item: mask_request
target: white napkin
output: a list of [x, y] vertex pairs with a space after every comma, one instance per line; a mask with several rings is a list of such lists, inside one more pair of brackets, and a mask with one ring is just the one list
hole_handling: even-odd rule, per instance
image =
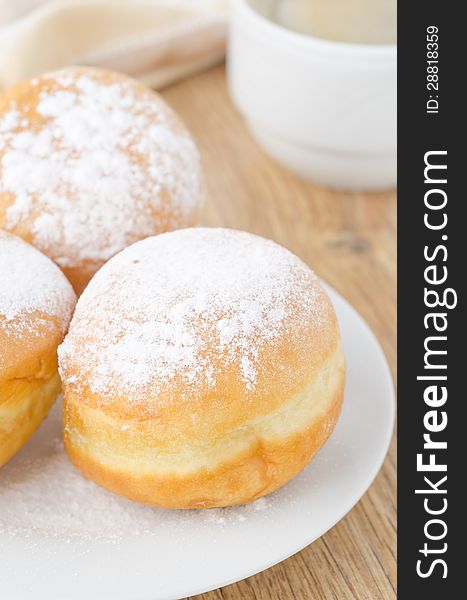
[[44, 2], [40, 0], [0, 0], [0, 62], [0, 90], [21, 80], [69, 64], [86, 64], [122, 71], [157, 88], [220, 62], [224, 56], [229, 0], [57, 0]]

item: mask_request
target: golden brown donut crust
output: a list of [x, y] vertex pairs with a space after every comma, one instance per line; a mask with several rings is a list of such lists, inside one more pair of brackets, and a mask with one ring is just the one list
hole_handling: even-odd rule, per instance
[[11, 234], [0, 231], [0, 292], [0, 467], [4, 464], [23, 446], [45, 417], [61, 389], [57, 361], [57, 349], [67, 329], [76, 298], [69, 283], [56, 265], [37, 250]]
[[[215, 462], [211, 467], [199, 468], [195, 459], [192, 471], [180, 473], [179, 460], [174, 465], [174, 469], [170, 472], [170, 453], [168, 466], [162, 465], [162, 470], [151, 472], [154, 463], [144, 458], [148, 438], [154, 452], [154, 444], [163, 457], [165, 452], [173, 452], [173, 439], [166, 445], [158, 440], [155, 430], [160, 431], [159, 423], [148, 420], [134, 422], [118, 416], [114, 417], [86, 405], [68, 393], [65, 397], [64, 428], [65, 447], [74, 465], [87, 477], [107, 489], [136, 502], [164, 508], [213, 508], [251, 502], [283, 486], [302, 470], [322, 447], [335, 427], [342, 406], [344, 385], [344, 360], [339, 346], [331, 362], [332, 381], [309, 386], [298, 392], [298, 396], [303, 394], [306, 402], [320, 406], [318, 413], [312, 411], [311, 419], [302, 421], [302, 414], [293, 396], [290, 407], [282, 408], [282, 419], [298, 420], [285, 436], [276, 435], [269, 426], [261, 427], [261, 418], [257, 419], [260, 424], [258, 431], [262, 429], [271, 437], [261, 437], [256, 433], [248, 436], [248, 422], [230, 432], [228, 427], [218, 430], [219, 446], [209, 449], [203, 459]], [[198, 451], [196, 439], [182, 439], [179, 450], [189, 464], [191, 450]], [[228, 445], [230, 436], [237, 442], [229, 456], [216, 460], [215, 456], [222, 455], [222, 446]], [[141, 450], [142, 454], [137, 463], [126, 464], [125, 457], [136, 455]], [[266, 415], [266, 421], [271, 421], [271, 415]]]
[[68, 334], [59, 350], [60, 370], [64, 384], [64, 444], [74, 464], [88, 477], [116, 493], [146, 504], [170, 508], [216, 507], [251, 501], [285, 484], [305, 466], [330, 435], [338, 416], [342, 400], [345, 370], [337, 320], [331, 302], [314, 273], [296, 257], [276, 244], [243, 232], [197, 228], [177, 231], [141, 241], [118, 254], [98, 272], [79, 300]]
[[[65, 443], [66, 449], [74, 465], [87, 477], [108, 490], [134, 501], [147, 505], [172, 509], [215, 508], [251, 502], [283, 486], [301, 471], [311, 460], [327, 440], [338, 419], [343, 396], [342, 391], [337, 394], [328, 413], [322, 416], [311, 425], [285, 441], [276, 442], [272, 441], [258, 442], [249, 449], [229, 462], [224, 462], [211, 471], [204, 471], [185, 477], [165, 475], [155, 478], [151, 475], [139, 475], [121, 470], [105, 468], [82, 449], [70, 442], [69, 437], [65, 432]], [[71, 423], [73, 416], [67, 417]]]
[[0, 354], [3, 358], [0, 365], [0, 467], [4, 464], [26, 443], [45, 417], [53, 404], [60, 390], [61, 383], [57, 368], [57, 347], [63, 337], [62, 326], [58, 320], [43, 313], [35, 313], [22, 317], [23, 325], [21, 335], [12, 336], [7, 334], [0, 321]]
[[[30, 380], [19, 379], [0, 386], [0, 395], [4, 400], [0, 407], [0, 467], [16, 454], [29, 439], [47, 415], [56, 398], [59, 393], [61, 384], [57, 368], [49, 377]], [[55, 358], [51, 363], [57, 363]], [[44, 367], [48, 361], [44, 360]]]
[[[147, 236], [197, 224], [202, 197], [200, 165], [197, 152], [185, 127], [176, 114], [169, 108], [158, 94], [143, 84], [119, 73], [90, 67], [69, 67], [59, 71], [48, 73], [16, 85], [0, 95], [0, 228], [10, 231], [37, 247], [58, 264], [72, 284], [77, 294], [81, 293], [95, 272], [114, 254], [130, 244]], [[134, 138], [121, 139], [112, 152], [104, 147], [109, 165], [118, 151], [131, 163], [131, 169], [127, 167], [130, 189], [127, 194], [129, 219], [135, 213], [142, 215], [114, 245], [118, 246], [112, 252], [106, 249], [112, 245], [112, 241], [106, 242], [105, 238], [111, 238], [124, 226], [106, 227], [103, 217], [94, 232], [89, 226], [89, 246], [98, 240], [103, 240], [101, 255], [91, 257], [86, 254], [86, 243], [78, 251], [75, 242], [84, 236], [75, 231], [69, 238], [66, 229], [70, 214], [79, 204], [80, 196], [86, 195], [79, 188], [74, 190], [73, 175], [83, 167], [78, 161], [70, 171], [70, 181], [64, 180], [59, 191], [43, 183], [29, 195], [30, 207], [13, 220], [7, 215], [17, 200], [14, 184], [11, 188], [2, 173], [1, 160], [15, 139], [2, 132], [2, 121], [12, 110], [21, 116], [13, 134], [39, 134], [47, 130], [54, 119], [39, 112], [38, 107], [44, 98], [53, 98], [57, 92], [81, 93], [75, 86], [80, 77], [85, 77], [102, 86], [120, 86], [133, 95], [136, 101], [146, 102], [156, 107], [148, 122]], [[156, 162], [157, 149], [149, 156], [137, 147], [135, 140], [144, 139], [149, 124], [156, 124], [157, 115], [163, 116], [163, 125], [174, 139], [163, 146], [165, 136], [161, 136], [162, 147]], [[66, 208], [53, 206], [52, 213], [61, 212], [61, 216], [48, 226], [36, 224], [42, 217], [50, 212], [47, 202], [48, 196], [64, 195], [69, 204]], [[176, 199], [180, 182], [187, 180], [186, 171], [193, 174], [193, 186], [184, 197], [192, 199], [177, 205]], [[74, 215], [75, 222], [88, 222], [94, 207], [87, 205]], [[160, 175], [166, 168], [164, 161], [168, 152], [173, 156], [172, 173], [167, 176]], [[67, 151], [69, 160], [80, 158], [80, 151], [71, 144]], [[130, 114], [137, 129], [138, 114], [131, 108], [121, 110]], [[139, 176], [137, 182], [145, 181], [137, 190], [131, 177], [136, 171]], [[42, 156], [39, 161], [52, 164], [49, 156]], [[111, 180], [113, 174], [101, 174], [100, 178]], [[112, 198], [108, 200], [109, 211], [116, 210], [112, 207]], [[62, 143], [62, 139], [56, 139], [57, 149]], [[145, 142], [152, 144], [150, 136]]]

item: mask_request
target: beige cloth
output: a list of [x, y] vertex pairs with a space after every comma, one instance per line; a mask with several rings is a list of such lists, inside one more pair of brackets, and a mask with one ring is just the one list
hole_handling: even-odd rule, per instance
[[157, 88], [220, 62], [224, 55], [229, 0], [57, 0], [45, 2], [40, 0], [0, 0], [0, 89], [42, 72], [70, 64], [87, 64], [122, 71]]

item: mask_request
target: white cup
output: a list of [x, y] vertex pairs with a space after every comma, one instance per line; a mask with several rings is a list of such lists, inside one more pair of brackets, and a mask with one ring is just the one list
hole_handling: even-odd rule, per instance
[[360, 191], [390, 189], [396, 185], [396, 47], [392, 45], [376, 45], [336, 42], [301, 34], [285, 28], [257, 13], [246, 0], [234, 0], [229, 39], [228, 62], [228, 78], [232, 97], [261, 147], [278, 161], [305, 178], [334, 187]]

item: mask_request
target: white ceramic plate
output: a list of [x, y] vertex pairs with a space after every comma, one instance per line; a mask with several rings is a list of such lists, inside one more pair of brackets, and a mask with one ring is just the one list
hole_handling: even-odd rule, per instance
[[347, 383], [343, 412], [335, 432], [314, 461], [294, 480], [278, 492], [247, 506], [206, 511], [164, 511], [137, 505], [116, 497], [84, 480], [69, 464], [61, 446], [59, 409], [55, 409], [33, 439], [0, 473], [0, 599], [5, 600], [157, 600], [177, 599], [226, 585], [261, 571], [290, 556], [315, 540], [342, 518], [363, 495], [379, 470], [390, 442], [394, 417], [394, 398], [391, 377], [384, 355], [369, 328], [349, 304], [333, 290], [329, 290], [339, 318], [347, 361]]

